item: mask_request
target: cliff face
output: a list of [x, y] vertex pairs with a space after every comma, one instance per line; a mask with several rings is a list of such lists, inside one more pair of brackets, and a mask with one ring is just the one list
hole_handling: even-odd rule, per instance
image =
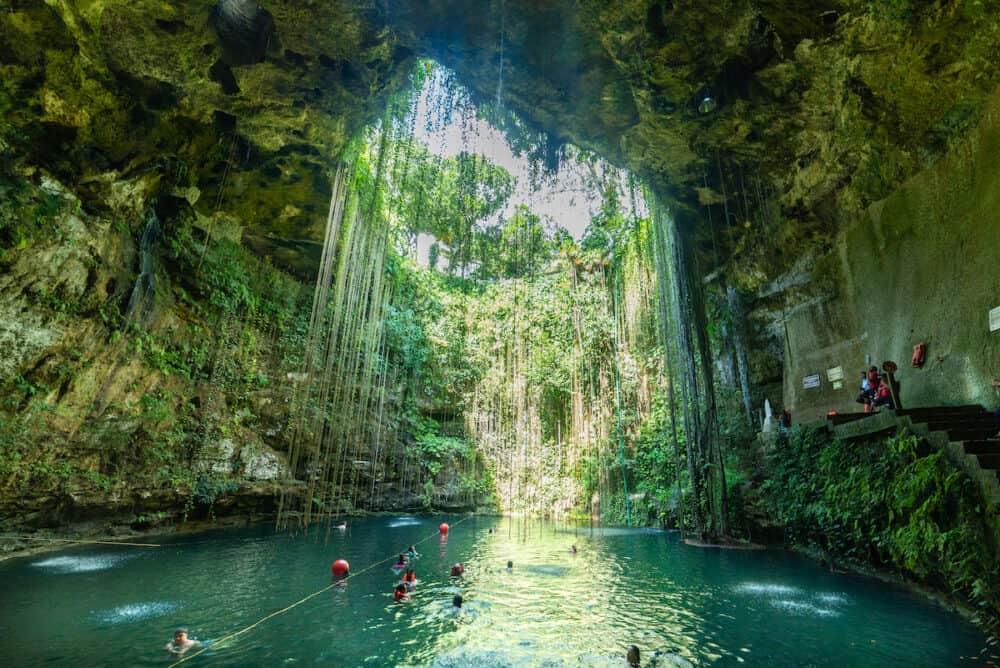
[[[923, 403], [990, 401], [989, 377], [999, 375], [996, 341], [979, 322], [998, 286], [995, 147], [1000, 33], [996, 2], [693, 2], [680, 0], [463, 2], [456, 0], [386, 3], [227, 0], [174, 3], [133, 0], [18, 0], [0, 12], [0, 314], [4, 516], [47, 510], [34, 523], [53, 523], [108, 497], [121, 511], [196, 501], [202, 508], [237, 484], [256, 488], [281, 476], [287, 409], [329, 195], [331, 169], [350, 137], [381, 112], [419, 57], [433, 57], [454, 70], [483, 102], [499, 98], [537, 130], [547, 132], [550, 163], [564, 141], [588, 147], [641, 175], [671, 208], [698, 249], [701, 274], [713, 273], [748, 296], [755, 318], [752, 364], [756, 383], [776, 388], [770, 395], [806, 417], [849, 405], [849, 392], [801, 390], [801, 377], [840, 364], [850, 382], [866, 353], [903, 362], [913, 343], [930, 342], [930, 367], [903, 384], [904, 400]], [[152, 487], [177, 496], [158, 504], [140, 498]]]
[[[995, 158], [1000, 150], [1000, 94], [999, 90], [987, 103], [979, 126], [934, 165], [911, 178], [888, 197], [870, 205], [856, 221], [838, 231], [827, 254], [815, 257], [803, 288], [808, 299], [783, 313], [772, 313], [787, 326], [787, 352], [783, 391], [793, 410], [804, 419], [823, 416], [829, 410], [852, 411], [866, 354], [876, 365], [889, 358], [899, 364], [900, 399], [905, 407], [977, 403], [994, 408], [998, 398], [991, 381], [1000, 377], [1000, 332], [990, 332], [988, 311], [1000, 305], [1000, 171]], [[920, 343], [927, 344], [927, 364], [918, 370], [910, 365], [912, 347]], [[827, 369], [844, 367], [846, 388], [837, 391], [827, 377]], [[803, 390], [803, 376], [821, 374], [821, 386]]]

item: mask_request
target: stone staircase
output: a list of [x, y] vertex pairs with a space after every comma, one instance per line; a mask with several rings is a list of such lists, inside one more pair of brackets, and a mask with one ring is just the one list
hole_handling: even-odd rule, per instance
[[995, 438], [997, 430], [993, 414], [978, 405], [930, 407], [897, 410], [884, 410], [876, 414], [856, 413], [835, 415], [828, 417], [828, 425], [837, 437], [843, 440], [853, 440], [881, 438], [906, 428], [945, 452], [948, 457], [978, 482], [987, 496], [996, 504], [1000, 504], [1000, 439]]

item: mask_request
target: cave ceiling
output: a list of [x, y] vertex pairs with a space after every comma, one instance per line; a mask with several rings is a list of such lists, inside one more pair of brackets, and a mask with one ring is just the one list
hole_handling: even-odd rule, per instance
[[[41, 166], [75, 185], [89, 206], [108, 206], [113, 186], [126, 180], [151, 197], [186, 198], [202, 215], [231, 215], [243, 224], [248, 245], [263, 253], [316, 242], [323, 231], [331, 167], [351, 136], [383, 112], [388, 96], [404, 84], [416, 58], [430, 57], [452, 69], [477, 98], [495, 97], [502, 40], [504, 63], [503, 102], [555, 142], [579, 145], [641, 175], [693, 233], [705, 238], [712, 209], [725, 253], [739, 253], [758, 226], [762, 199], [772, 199], [783, 218], [814, 242], [936, 160], [974, 125], [1000, 77], [999, 2], [807, 2], [686, 0], [492, 0], [313, 1], [12, 0], [0, 16], [0, 156]], [[704, 113], [698, 106], [708, 96], [716, 107]]]

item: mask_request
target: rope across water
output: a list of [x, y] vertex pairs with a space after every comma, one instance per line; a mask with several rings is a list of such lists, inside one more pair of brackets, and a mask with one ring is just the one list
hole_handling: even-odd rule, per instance
[[[183, 657], [167, 668], [173, 668], [194, 658], [211, 649], [217, 648], [226, 642], [246, 633], [269, 620], [287, 612], [320, 595], [338, 586], [343, 582], [360, 575], [395, 558], [398, 553], [394, 554], [371, 564], [360, 570], [351, 573], [340, 581], [331, 583], [283, 608], [272, 612], [246, 627], [220, 638], [209, 647], [205, 647], [192, 654]], [[437, 531], [414, 543], [414, 546], [424, 543], [440, 534]], [[469, 519], [470, 515], [455, 522], [454, 527]]]

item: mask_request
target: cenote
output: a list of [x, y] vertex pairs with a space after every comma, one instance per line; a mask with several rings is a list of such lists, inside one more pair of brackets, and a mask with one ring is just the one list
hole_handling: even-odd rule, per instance
[[[177, 625], [209, 644], [329, 584], [331, 560], [346, 557], [355, 572], [422, 539], [414, 565], [419, 581], [410, 602], [394, 604], [392, 560], [351, 578], [345, 588], [335, 588], [191, 660], [186, 665], [475, 666], [620, 666], [629, 643], [650, 655], [656, 650], [675, 654], [698, 666], [955, 666], [979, 656], [985, 638], [971, 625], [908, 592], [862, 577], [828, 573], [814, 562], [784, 552], [704, 549], [684, 545], [675, 532], [510, 519], [401, 516], [352, 520], [347, 530], [294, 535], [263, 527], [220, 531], [162, 540], [162, 548], [92, 547], [28, 557], [0, 564], [5, 603], [0, 610], [0, 642], [7, 665], [162, 665], [172, 662], [162, 647]], [[462, 579], [449, 578], [449, 565], [461, 561], [468, 567]], [[464, 596], [463, 612], [457, 617], [449, 611], [456, 592]], [[436, 534], [442, 518], [454, 526], [445, 540]]]
[[[0, 7], [0, 653], [5, 665], [448, 666], [708, 665], [899, 667], [1000, 663], [1000, 0], [627, 0], [189, 0], [15, 0]], [[395, 605], [389, 559], [422, 538], [413, 600]], [[329, 581], [336, 558], [353, 566], [346, 588]], [[461, 582], [448, 578], [450, 563], [469, 564]], [[457, 591], [466, 598], [460, 617], [448, 610]], [[454, 526], [444, 542], [435, 531], [442, 517]]]

